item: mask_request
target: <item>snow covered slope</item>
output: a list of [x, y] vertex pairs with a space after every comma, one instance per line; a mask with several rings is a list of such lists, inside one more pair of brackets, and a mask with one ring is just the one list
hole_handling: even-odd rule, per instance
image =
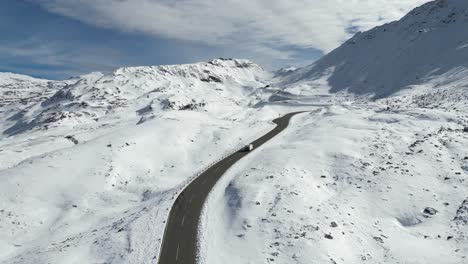
[[319, 79], [326, 76], [331, 92], [346, 90], [356, 94], [371, 94], [377, 97], [384, 97], [406, 88], [411, 85], [421, 84], [443, 75], [452, 74], [452, 79], [456, 80], [468, 74], [468, 20], [468, 0], [438, 0], [426, 4], [413, 10], [399, 21], [387, 24], [356, 35], [341, 46], [314, 64], [294, 72], [283, 80], [283, 84]]
[[[48, 81], [8, 74], [2, 81], [9, 90], [15, 92], [15, 102], [27, 101], [24, 106], [16, 108], [8, 104], [0, 107], [0, 216], [0, 263], [153, 263], [157, 257], [166, 217], [175, 196], [189, 178], [226, 153], [235, 149], [272, 126], [269, 122], [261, 122], [262, 116], [254, 114], [258, 111], [247, 107], [252, 103], [250, 95], [256, 88], [265, 86], [264, 80], [270, 76], [262, 68], [246, 60], [217, 59], [210, 62], [185, 65], [121, 68], [108, 75], [96, 73], [61, 82]], [[42, 96], [30, 98], [36, 91]]]
[[313, 106], [315, 99], [302, 101], [302, 105], [309, 103], [309, 107], [289, 105], [291, 111], [308, 109], [312, 112], [295, 117], [290, 127], [266, 146], [257, 150], [234, 166], [210, 195], [203, 218], [202, 263], [210, 264], [221, 263], [341, 263], [442, 263], [459, 264], [467, 262], [468, 250], [467, 230], [468, 166], [468, 133], [463, 133], [463, 124], [468, 124], [468, 115], [436, 109], [409, 107], [381, 101], [374, 103], [332, 104], [328, 106]]
[[44, 100], [61, 88], [62, 88], [68, 83], [65, 81], [53, 81], [38, 79], [28, 76], [12, 73], [0, 72], [0, 109], [4, 110], [6, 108], [23, 108], [34, 103]]

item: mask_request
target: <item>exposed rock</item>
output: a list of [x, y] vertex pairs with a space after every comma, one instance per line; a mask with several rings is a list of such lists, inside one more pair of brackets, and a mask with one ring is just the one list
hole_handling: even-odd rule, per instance
[[468, 198], [466, 198], [462, 203], [458, 210], [457, 209], [456, 215], [453, 220], [458, 224], [461, 225], [466, 225], [468, 222]]
[[383, 244], [384, 242], [382, 238], [380, 237], [374, 237], [372, 238], [378, 242]]
[[424, 214], [429, 215], [434, 215], [438, 213], [438, 210], [435, 209], [430, 207], [426, 207], [423, 212]]
[[75, 144], [77, 144], [80, 142], [75, 138], [73, 137], [75, 136], [67, 135], [69, 136], [64, 137], [69, 140]]
[[219, 78], [214, 76], [209, 75], [211, 76], [208, 76], [208, 78], [204, 78], [200, 80], [203, 82], [209, 82], [207, 83], [212, 82], [220, 83], [223, 81]]

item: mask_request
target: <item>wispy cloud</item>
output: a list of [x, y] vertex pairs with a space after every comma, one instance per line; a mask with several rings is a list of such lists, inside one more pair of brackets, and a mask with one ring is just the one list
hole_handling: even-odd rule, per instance
[[122, 66], [176, 64], [204, 61], [217, 57], [238, 57], [250, 59], [269, 69], [290, 65], [301, 66], [311, 63], [324, 53], [330, 51], [355, 33], [383, 23], [398, 19], [411, 9], [428, 0], [233, 0], [23, 0], [1, 0], [0, 5], [0, 30], [2, 34], [0, 41], [0, 71], [12, 71], [50, 78], [66, 78], [70, 74], [75, 75], [92, 71], [105, 71]]
[[31, 0], [53, 12], [80, 20], [89, 24], [130, 32], [138, 32], [163, 37], [200, 42], [205, 44], [242, 47], [270, 56], [287, 59], [294, 55], [280, 47], [295, 46], [301, 48], [310, 48], [328, 52], [336, 47], [345, 40], [356, 30], [366, 30], [377, 25], [398, 19], [411, 9], [429, 0], [326, 0], [226, 0], [220, 1], [212, 0], [55, 0]]

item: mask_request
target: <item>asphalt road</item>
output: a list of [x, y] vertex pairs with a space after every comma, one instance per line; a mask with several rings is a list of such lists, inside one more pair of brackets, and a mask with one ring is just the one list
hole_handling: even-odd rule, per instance
[[[197, 238], [199, 221], [204, 203], [209, 193], [215, 184], [230, 167], [242, 158], [250, 153], [240, 151], [229, 156], [215, 164], [199, 176], [188, 185], [177, 198], [170, 212], [166, 227], [159, 258], [159, 264], [193, 264], [197, 263]], [[254, 145], [254, 150], [277, 135], [287, 127], [291, 118], [295, 115], [303, 112], [290, 113], [272, 121], [278, 125], [272, 130], [260, 138], [251, 143]]]

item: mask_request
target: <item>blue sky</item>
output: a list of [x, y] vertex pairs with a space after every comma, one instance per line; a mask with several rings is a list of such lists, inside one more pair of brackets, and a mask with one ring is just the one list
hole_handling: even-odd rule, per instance
[[[367, 29], [378, 24], [398, 18], [416, 4], [425, 0], [393, 0], [393, 4], [382, 7], [386, 11], [376, 12], [372, 16], [352, 5], [342, 5], [335, 11], [323, 16], [337, 0], [330, 0], [326, 5], [318, 0], [293, 0], [287, 4], [279, 0], [259, 0], [255, 2], [244, 0], [226, 0], [222, 5], [214, 0], [186, 0], [182, 1], [148, 0], [1, 0], [0, 8], [0, 70], [53, 79], [61, 79], [94, 71], [104, 72], [123, 66], [174, 64], [197, 62], [219, 57], [230, 57], [250, 59], [269, 69], [292, 65], [299, 66], [309, 64], [347, 39], [355, 31]], [[390, 0], [362, 0], [359, 7], [372, 8], [373, 3]]]
[[[99, 27], [87, 24], [75, 19], [52, 13], [34, 3], [20, 0], [1, 0], [0, 5], [0, 31], [3, 35], [0, 39], [0, 71], [14, 72], [43, 78], [56, 79], [64, 79], [69, 77], [94, 71], [109, 71], [115, 68], [124, 66], [176, 64], [204, 61], [219, 57], [236, 57], [243, 52], [233, 49], [232, 51], [221, 46], [203, 44], [192, 41], [172, 39], [139, 33], [132, 33]], [[280, 67], [283, 62], [269, 64], [265, 67]], [[303, 55], [312, 59], [319, 55], [311, 53]], [[308, 52], [297, 48], [299, 54]]]
[[3, 35], [0, 39], [0, 71], [8, 71], [40, 77], [58, 79], [94, 71], [108, 71], [116, 67], [134, 65], [152, 65], [182, 63], [197, 61], [225, 53], [213, 47], [168, 39], [158, 38], [141, 34], [120, 32], [115, 30], [105, 29], [85, 24], [74, 19], [51, 13], [33, 3], [15, 0], [1, 0], [0, 5], [0, 31]]

